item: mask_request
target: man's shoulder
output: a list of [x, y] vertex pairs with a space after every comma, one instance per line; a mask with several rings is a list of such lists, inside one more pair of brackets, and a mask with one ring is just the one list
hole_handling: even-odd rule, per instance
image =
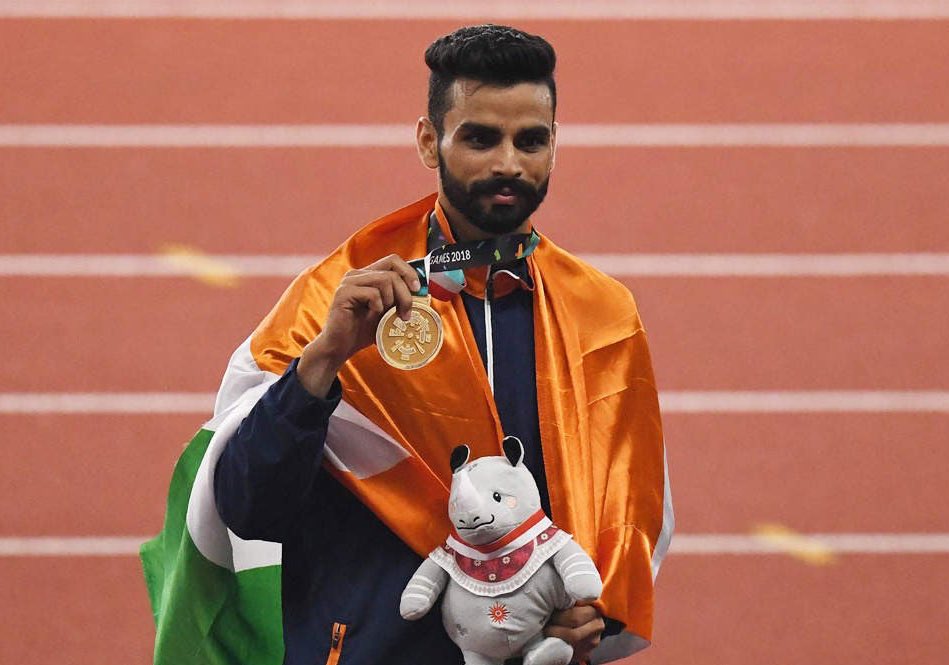
[[632, 294], [626, 285], [594, 266], [586, 260], [560, 247], [548, 239], [545, 238], [543, 254], [538, 256], [545, 262], [545, 268], [552, 272], [544, 277], [551, 277], [571, 288], [560, 291], [564, 297], [583, 302], [594, 302], [601, 308], [606, 304], [612, 310], [625, 310], [632, 314], [636, 312], [636, 304]]
[[583, 259], [549, 243], [539, 260], [543, 260], [542, 279], [546, 289], [561, 302], [569, 320], [575, 323], [582, 353], [587, 353], [594, 350], [613, 346], [618, 341], [629, 339], [643, 331], [643, 324], [633, 295], [624, 284], [595, 267]]

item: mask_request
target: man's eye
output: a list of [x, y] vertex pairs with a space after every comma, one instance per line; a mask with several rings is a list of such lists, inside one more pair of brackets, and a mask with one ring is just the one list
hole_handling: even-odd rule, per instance
[[547, 143], [547, 139], [537, 136], [524, 137], [519, 142], [519, 146], [522, 150], [535, 151], [546, 147]]
[[483, 148], [488, 147], [492, 144], [489, 138], [481, 135], [472, 135], [467, 138], [467, 143], [471, 146], [477, 148]]
[[497, 492], [493, 492], [493, 497], [495, 501], [500, 503], [502, 499], [501, 493]]

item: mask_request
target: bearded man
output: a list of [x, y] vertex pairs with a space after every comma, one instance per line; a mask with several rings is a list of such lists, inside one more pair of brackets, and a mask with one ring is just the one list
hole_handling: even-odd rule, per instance
[[[643, 325], [627, 288], [562, 250], [535, 230], [531, 217], [546, 195], [556, 149], [554, 50], [544, 39], [509, 27], [488, 25], [460, 29], [435, 41], [424, 54], [430, 73], [428, 115], [417, 120], [417, 147], [423, 165], [437, 172], [438, 192], [359, 229], [324, 261], [301, 274], [230, 362], [211, 420], [184, 476], [194, 479], [186, 513], [187, 537], [164, 534], [143, 549], [147, 570], [158, 540], [167, 555], [150, 581], [159, 627], [155, 661], [185, 663], [204, 653], [203, 662], [402, 664], [461, 664], [461, 652], [448, 640], [436, 610], [419, 622], [405, 622], [398, 612], [401, 591], [425, 555], [446, 539], [450, 450], [467, 442], [473, 457], [498, 454], [504, 436], [517, 436], [524, 445], [526, 465], [537, 480], [545, 511], [591, 555], [605, 583], [598, 602], [554, 613], [544, 632], [569, 642], [578, 661], [608, 662], [648, 645], [651, 634], [654, 578], [671, 537], [673, 521], [655, 385]], [[237, 575], [207, 613], [195, 644], [181, 640], [179, 619], [187, 593], [176, 594], [171, 577], [182, 565], [182, 542], [193, 542], [200, 555]], [[209, 660], [224, 652], [235, 660]], [[238, 646], [232, 631], [244, 632]]]

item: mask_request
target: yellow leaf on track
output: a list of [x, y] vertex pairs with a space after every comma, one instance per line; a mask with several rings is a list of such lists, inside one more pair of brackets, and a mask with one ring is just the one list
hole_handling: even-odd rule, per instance
[[790, 555], [811, 565], [820, 566], [829, 565], [835, 563], [836, 559], [832, 551], [825, 545], [815, 539], [798, 533], [782, 525], [776, 524], [762, 524], [756, 526], [753, 531], [755, 537]]
[[181, 245], [165, 245], [160, 249], [164, 259], [200, 281], [211, 286], [222, 288], [232, 288], [238, 285], [239, 279], [237, 271], [231, 266], [225, 262], [215, 259], [192, 247]]

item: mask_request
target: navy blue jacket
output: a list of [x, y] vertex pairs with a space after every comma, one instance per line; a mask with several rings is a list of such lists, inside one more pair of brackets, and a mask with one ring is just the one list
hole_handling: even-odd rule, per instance
[[[320, 466], [328, 421], [341, 396], [338, 380], [325, 400], [313, 397], [298, 383], [295, 360], [284, 375], [261, 398], [227, 445], [215, 469], [215, 496], [218, 509], [227, 526], [242, 538], [277, 541], [283, 543], [283, 616], [286, 665], [324, 664], [337, 648], [343, 665], [460, 665], [463, 661], [459, 650], [445, 635], [437, 605], [422, 621], [403, 621], [398, 610], [402, 590], [422, 559], [397, 538], [376, 516]], [[489, 288], [495, 398], [504, 433], [519, 436], [525, 448], [525, 462], [538, 481], [544, 508], [550, 514], [537, 417], [531, 290], [517, 289], [502, 298], [494, 299]], [[485, 300], [462, 294], [483, 361], [488, 357]], [[508, 268], [528, 280], [524, 260]]]

